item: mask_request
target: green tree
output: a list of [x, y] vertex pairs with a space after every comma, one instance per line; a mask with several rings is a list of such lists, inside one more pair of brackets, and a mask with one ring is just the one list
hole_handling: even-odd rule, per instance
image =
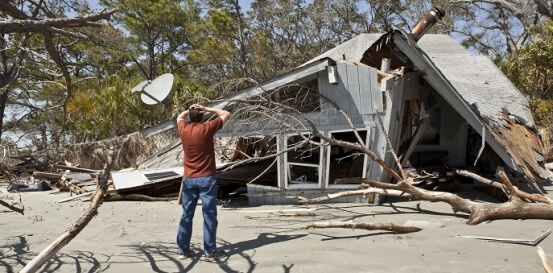
[[313, 56], [316, 56], [318, 49], [308, 46], [316, 42], [307, 30], [309, 30], [309, 16], [306, 9], [306, 4], [304, 0], [285, 1], [281, 0], [259, 0], [252, 2], [251, 9], [247, 14], [250, 16], [252, 36], [251, 38], [253, 59], [252, 66], [255, 67], [254, 79], [259, 80], [264, 80], [286, 72], [290, 69], [308, 60]]
[[[67, 53], [78, 41], [87, 40], [88, 36], [80, 32], [84, 27], [99, 26], [98, 21], [108, 18], [115, 11], [110, 11], [99, 14], [84, 14], [87, 8], [86, 2], [77, 0], [67, 1], [50, 0], [37, 2], [33, 1], [0, 1], [0, 8], [0, 78], [0, 113], [2, 117], [0, 121], [0, 136], [4, 131], [4, 117], [8, 114], [17, 113], [12, 117], [21, 121], [15, 124], [20, 125], [32, 116], [37, 118], [28, 120], [37, 123], [34, 128], [41, 128], [41, 142], [40, 147], [44, 147], [45, 142], [50, 143], [55, 146], [59, 144], [63, 135], [65, 116], [65, 106], [72, 93], [75, 79], [74, 68], [87, 66], [70, 57]], [[62, 110], [58, 115], [60, 122], [56, 124], [38, 124], [39, 117], [38, 113], [45, 113], [60, 106]], [[58, 122], [53, 116], [47, 115], [43, 121]], [[78, 18], [67, 17], [69, 13], [80, 14], [84, 13]], [[15, 103], [18, 108], [14, 110], [10, 110], [11, 103]], [[39, 90], [50, 90], [53, 94], [45, 94]], [[49, 84], [56, 86], [51, 90]]]
[[122, 32], [127, 32], [127, 45], [121, 49], [125, 51], [129, 59], [138, 67], [145, 78], [151, 80], [164, 73], [180, 72], [186, 66], [179, 60], [186, 60], [190, 46], [190, 38], [195, 30], [195, 25], [200, 18], [200, 10], [198, 5], [195, 1], [163, 0], [119, 0], [113, 1], [101, 0], [101, 4], [113, 8], [117, 8], [121, 11], [115, 15], [113, 22], [115, 28], [121, 28]]
[[540, 39], [541, 33], [533, 31], [542, 24], [546, 18], [553, 18], [553, 7], [551, 1], [534, 0], [524, 1], [513, 0], [497, 1], [486, 1], [457, 0], [453, 1], [448, 1], [447, 7], [448, 13], [453, 19], [449, 31], [463, 41], [463, 45], [473, 51], [496, 58], [507, 53], [513, 53], [539, 39]]
[[545, 130], [545, 136], [549, 138], [545, 146], [550, 146], [553, 141], [553, 38], [553, 20], [547, 20], [545, 24], [535, 30], [544, 38], [495, 61], [505, 74], [529, 100], [532, 113], [537, 125]]
[[163, 118], [165, 115], [162, 108], [144, 104], [140, 99], [140, 94], [136, 93], [131, 94], [130, 90], [134, 84], [119, 77], [110, 77], [102, 81], [87, 85], [77, 91], [68, 105], [69, 118], [74, 138], [74, 142], [81, 142], [94, 141], [118, 136], [138, 131], [146, 125], [151, 124]]

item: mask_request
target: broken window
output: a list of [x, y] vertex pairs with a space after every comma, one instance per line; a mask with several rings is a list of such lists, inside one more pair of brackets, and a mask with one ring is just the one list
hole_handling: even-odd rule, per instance
[[[327, 183], [327, 187], [332, 188], [354, 188], [359, 184], [340, 184], [335, 180], [343, 178], [366, 177], [367, 169], [367, 156], [364, 154], [356, 150], [350, 149], [336, 145], [331, 145], [327, 147]], [[357, 143], [359, 142], [353, 131], [349, 130], [347, 131], [342, 131], [330, 132], [330, 137], [339, 140], [353, 143]], [[360, 129], [358, 132], [361, 138], [365, 143], [366, 146], [368, 142], [368, 132]]]
[[309, 132], [301, 135], [294, 135], [288, 136], [286, 141], [287, 149], [293, 149], [285, 154], [286, 160], [287, 188], [303, 188], [318, 187], [320, 178], [321, 152], [320, 138], [313, 138]]

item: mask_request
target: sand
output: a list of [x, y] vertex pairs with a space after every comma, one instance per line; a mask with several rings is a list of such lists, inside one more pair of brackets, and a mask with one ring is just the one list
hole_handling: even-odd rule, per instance
[[[102, 204], [98, 214], [83, 231], [42, 267], [39, 272], [282, 272], [545, 272], [535, 246], [466, 238], [466, 235], [501, 237], [532, 240], [553, 227], [551, 220], [495, 220], [472, 226], [466, 225], [467, 214], [453, 214], [448, 204], [389, 198], [382, 206], [371, 206], [364, 204], [324, 204], [304, 206], [294, 205], [248, 207], [246, 200], [234, 199], [225, 207], [219, 206], [218, 246], [229, 254], [218, 262], [204, 262], [200, 253], [187, 260], [178, 260], [175, 236], [181, 209], [177, 202], [110, 202]], [[25, 215], [7, 211], [0, 206], [0, 272], [19, 272], [27, 263], [75, 222], [90, 203], [78, 200], [62, 203], [57, 202], [70, 196], [67, 192], [55, 193], [51, 191], [39, 192], [7, 193], [4, 186], [1, 195], [4, 200], [21, 196], [25, 209]], [[407, 234], [396, 234], [385, 231], [338, 229], [304, 229], [309, 222], [329, 220], [403, 224], [408, 221], [422, 223], [426, 226], [421, 232]], [[194, 224], [193, 249], [202, 252], [202, 226], [201, 207], [198, 206]], [[553, 261], [553, 234], [538, 243]], [[291, 217], [283, 215], [310, 211], [314, 216]], [[462, 185], [475, 199], [484, 198], [470, 192], [471, 185]]]

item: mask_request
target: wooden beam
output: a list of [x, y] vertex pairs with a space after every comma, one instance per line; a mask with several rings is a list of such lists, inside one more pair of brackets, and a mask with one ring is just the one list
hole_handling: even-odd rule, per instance
[[88, 173], [97, 174], [100, 172], [97, 170], [88, 169], [84, 168], [68, 166], [58, 165], [54, 165], [54, 167], [60, 169], [73, 171], [78, 172]]
[[58, 174], [42, 172], [35, 171], [34, 173], [33, 171], [33, 177], [39, 179], [47, 180], [53, 182], [55, 182], [59, 181], [62, 177], [62, 175]]
[[90, 195], [94, 192], [86, 192], [86, 193], [75, 195], [58, 201], [58, 203], [61, 203], [73, 200], [81, 197], [85, 197]]

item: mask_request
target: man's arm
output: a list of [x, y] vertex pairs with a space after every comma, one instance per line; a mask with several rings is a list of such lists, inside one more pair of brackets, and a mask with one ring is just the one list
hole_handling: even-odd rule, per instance
[[189, 110], [186, 110], [182, 112], [177, 116], [177, 125], [181, 120], [186, 121], [184, 120], [188, 117], [189, 113]]

